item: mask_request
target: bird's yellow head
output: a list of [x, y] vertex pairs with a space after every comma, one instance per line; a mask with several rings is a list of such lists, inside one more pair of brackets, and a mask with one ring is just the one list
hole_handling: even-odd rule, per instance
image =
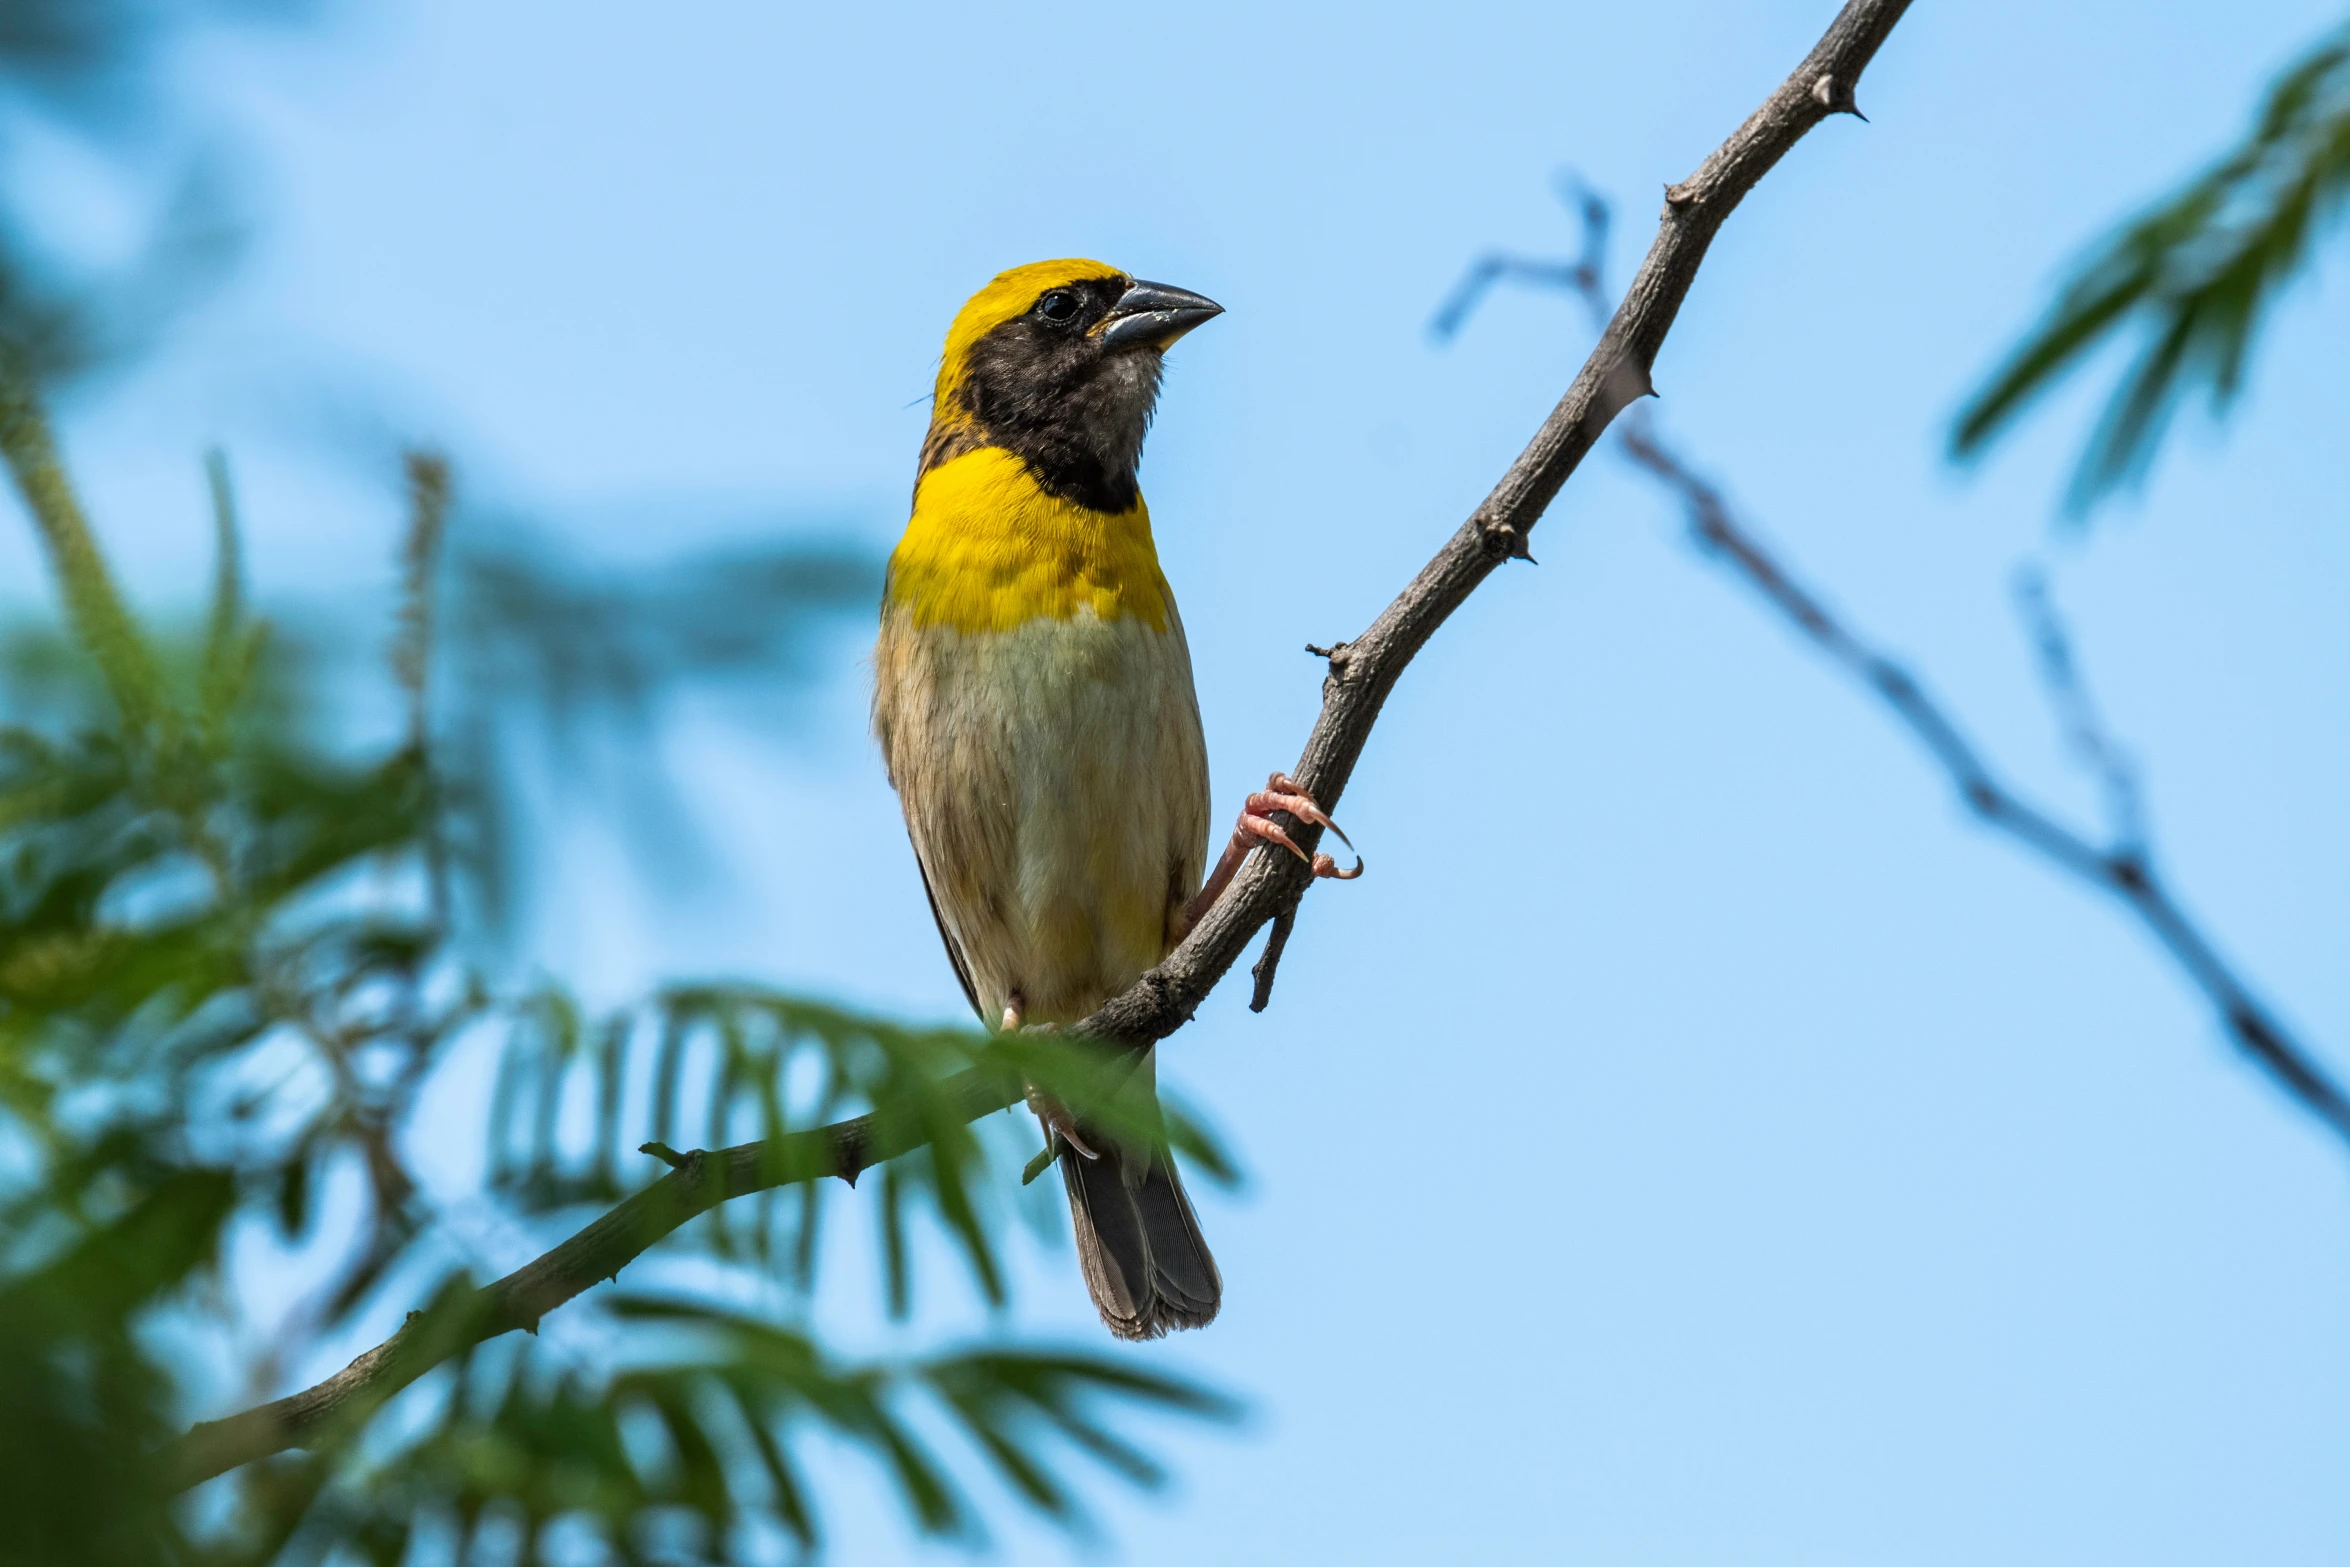
[[1135, 470], [1155, 403], [1164, 348], [1222, 310], [1200, 294], [1135, 279], [1099, 261], [1067, 259], [1034, 263], [1001, 273], [963, 305], [946, 337], [920, 473], [982, 446], [1002, 448], [1018, 456], [1039, 485], [1050, 493], [1106, 513], [1127, 511], [1137, 494]]

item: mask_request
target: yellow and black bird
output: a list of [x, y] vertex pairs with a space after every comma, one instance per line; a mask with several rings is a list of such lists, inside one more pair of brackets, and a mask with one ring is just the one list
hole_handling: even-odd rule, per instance
[[[1158, 561], [1135, 470], [1160, 386], [1163, 350], [1222, 308], [1189, 291], [1142, 281], [1094, 260], [1054, 260], [1006, 270], [964, 304], [947, 334], [907, 530], [891, 558], [875, 660], [874, 724], [947, 951], [971, 1005], [991, 1028], [1076, 1023], [1168, 953], [1258, 843], [1299, 851], [1270, 813], [1330, 825], [1316, 805], [1278, 774], [1247, 801], [1227, 850], [1203, 886], [1210, 813], [1207, 760], [1184, 632]], [[1044, 1095], [1029, 1098], [1058, 1150], [1085, 1280], [1106, 1325], [1123, 1339], [1209, 1323], [1221, 1306], [1221, 1280], [1166, 1146], [1128, 1147], [1086, 1130]], [[1342, 875], [1333, 862], [1316, 854], [1316, 874]]]

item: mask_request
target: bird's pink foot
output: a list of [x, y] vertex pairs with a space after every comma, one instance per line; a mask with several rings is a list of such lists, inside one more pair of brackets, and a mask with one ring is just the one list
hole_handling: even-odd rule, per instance
[[1277, 811], [1331, 831], [1352, 851], [1351, 841], [1330, 817], [1286, 775], [1278, 772], [1270, 775], [1266, 788], [1247, 797], [1227, 847], [1198, 895], [1186, 907], [1186, 924], [1195, 923], [1223, 892], [1250, 851], [1261, 845], [1283, 849], [1307, 864], [1315, 878], [1350, 880], [1363, 874], [1364, 864], [1358, 852], [1355, 867], [1342, 871], [1330, 854], [1318, 852], [1309, 857], [1271, 817]]
[[1317, 877], [1346, 880], [1360, 875], [1364, 866], [1358, 853], [1356, 867], [1340, 872], [1333, 857], [1321, 852], [1309, 858], [1271, 818], [1273, 811], [1284, 811], [1298, 819], [1330, 830], [1352, 851], [1351, 841], [1332, 819], [1286, 775], [1278, 772], [1269, 776], [1267, 788], [1247, 797], [1236, 826], [1234, 842], [1244, 853], [1257, 842], [1279, 846], [1308, 864]]

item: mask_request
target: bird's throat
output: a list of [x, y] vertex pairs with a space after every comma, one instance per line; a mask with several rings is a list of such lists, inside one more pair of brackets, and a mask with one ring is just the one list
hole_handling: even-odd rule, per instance
[[1034, 362], [1027, 342], [987, 339], [972, 349], [968, 369], [941, 391], [923, 454], [923, 471], [948, 458], [982, 446], [1000, 447], [1018, 457], [1044, 492], [1112, 515], [1132, 509], [1138, 493], [1137, 467], [1160, 387], [1163, 360], [1156, 350], [1133, 350], [1068, 365]]
[[912, 519], [892, 558], [886, 601], [910, 612], [917, 626], [944, 626], [967, 632], [1005, 631], [1036, 619], [1093, 616], [1105, 622], [1133, 615], [1155, 630], [1165, 631], [1172, 614], [1172, 599], [1157, 559], [1146, 508], [1137, 490], [1121, 510], [1100, 509], [1049, 491], [1019, 455], [991, 444], [951, 453], [925, 471], [918, 482]]

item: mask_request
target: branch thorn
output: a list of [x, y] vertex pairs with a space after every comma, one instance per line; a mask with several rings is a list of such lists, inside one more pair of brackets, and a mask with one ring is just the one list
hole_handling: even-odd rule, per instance
[[1833, 113], [1846, 113], [1867, 123], [1867, 116], [1857, 108], [1852, 88], [1831, 74], [1824, 74], [1815, 81], [1810, 94], [1815, 102]]
[[1482, 531], [1482, 539], [1487, 549], [1507, 559], [1522, 559], [1531, 564], [1535, 563], [1529, 549], [1525, 531], [1506, 524], [1488, 524]]

